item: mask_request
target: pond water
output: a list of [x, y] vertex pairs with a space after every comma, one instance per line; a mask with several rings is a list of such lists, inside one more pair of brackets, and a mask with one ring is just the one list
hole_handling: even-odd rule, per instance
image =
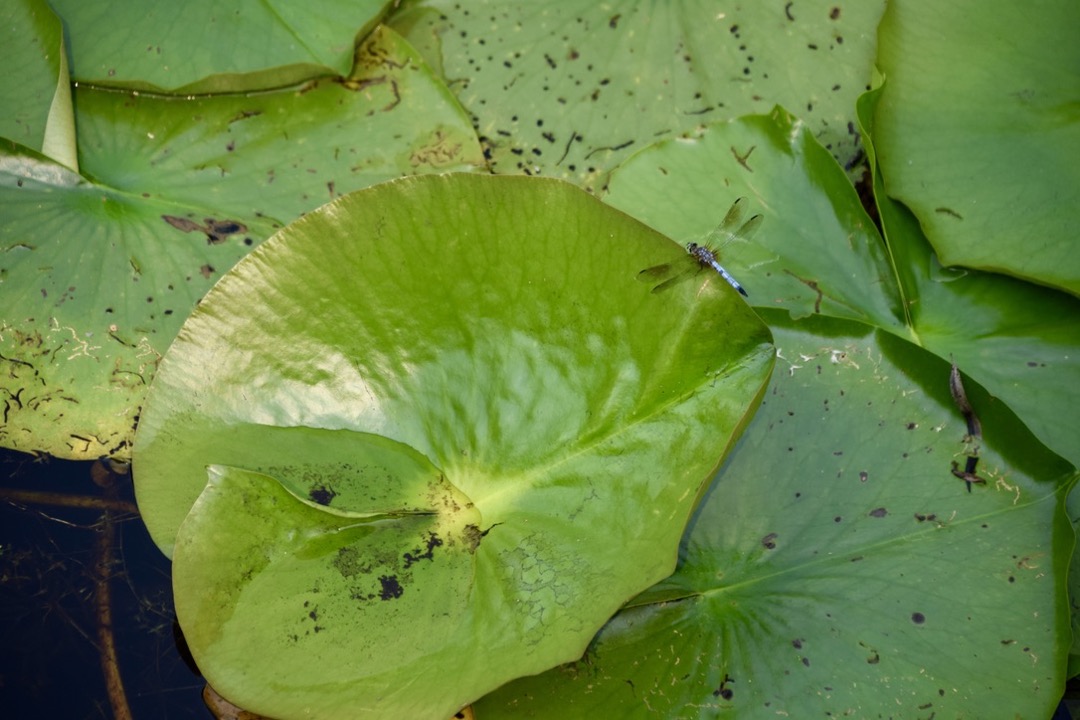
[[[82, 719], [125, 717], [111, 703], [101, 660], [110, 640], [99, 620], [106, 606], [111, 612], [117, 674], [112, 697], [124, 697], [132, 719], [213, 718], [200, 697], [205, 683], [183, 658], [173, 609], [169, 562], [154, 546], [136, 513], [130, 476], [105, 473], [114, 490], [106, 491], [92, 480], [92, 463], [35, 458], [25, 454], [0, 449], [0, 587], [0, 714], [9, 717], [40, 717]], [[102, 538], [108, 536], [101, 505], [112, 495], [110, 555], [104, 555]], [[98, 582], [101, 558], [108, 558], [107, 604], [102, 604], [102, 587]], [[72, 507], [64, 504], [78, 501], [86, 507]]]

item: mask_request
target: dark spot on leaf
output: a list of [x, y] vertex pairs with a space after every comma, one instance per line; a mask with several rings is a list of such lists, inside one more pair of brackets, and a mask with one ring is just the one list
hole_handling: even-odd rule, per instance
[[834, 523], [838, 523], [842, 522], [842, 516], [838, 516], [834, 517]]
[[386, 601], [399, 598], [403, 595], [403, 589], [399, 583], [396, 576], [388, 576], [384, 575], [379, 578], [381, 585], [380, 599]]
[[875, 652], [867, 659], [867, 663], [872, 665], [876, 665], [880, 662], [880, 658], [879, 653]]
[[621, 18], [621, 14], [616, 14], [609, 19], [609, 27], [616, 30], [618, 22]]
[[469, 553], [474, 553], [476, 549], [479, 545], [482, 538], [486, 533], [482, 532], [478, 526], [474, 524], [468, 524], [463, 530], [463, 536], [468, 546]]
[[793, 2], [787, 2], [784, 9], [786, 17], [790, 21], [794, 21], [795, 19], [791, 13], [791, 9], [793, 5]]
[[320, 505], [329, 506], [334, 498], [338, 495], [334, 490], [323, 485], [320, 485], [312, 489], [309, 493], [309, 498], [314, 502]]
[[1010, 583], [1014, 583], [1015, 581], [1015, 577], [1013, 576], [1009, 576], [1008, 578], [1008, 582]]
[[920, 612], [914, 612], [911, 616], [912, 622], [918, 625], [924, 624], [925, 620], [925, 616]]
[[868, 473], [865, 471], [860, 471], [859, 474], [860, 481], [865, 483], [868, 479]]
[[769, 533], [762, 538], [761, 543], [766, 549], [776, 549], [776, 540], [778, 536], [777, 533]]
[[726, 672], [719, 686], [712, 693], [714, 697], [720, 697], [725, 700], [731, 700], [733, 696], [733, 690], [727, 687], [728, 683], [733, 683], [734, 679], [730, 677]]
[[189, 232], [201, 229], [200, 225], [189, 219], [168, 215], [161, 215], [162, 219], [172, 226], [184, 232]]
[[912, 430], [917, 428], [917, 423], [912, 422], [908, 422], [905, 426], [907, 430]]
[[810, 662], [808, 658], [807, 657], [803, 657], [802, 656], [801, 661], [804, 666], [808, 667], [810, 666]]
[[247, 227], [243, 224], [232, 220], [218, 220], [205, 218], [206, 226], [202, 229], [206, 232], [209, 244], [218, 244], [225, 241], [228, 236], [239, 233], [243, 233], [247, 231]]
[[435, 548], [443, 545], [443, 542], [436, 533], [428, 533], [428, 537], [425, 543], [426, 551], [422, 552], [419, 548], [414, 548], [413, 552], [406, 552], [403, 556], [405, 560], [405, 569], [422, 559], [433, 560], [433, 554]]
[[831, 20], [835, 20], [839, 19], [842, 10], [838, 7], [833, 7], [830, 11], [829, 16]]
[[801, 649], [803, 646], [803, 640], [799, 638], [795, 638], [797, 639], [792, 640], [792, 646], [797, 649]]
[[869, 516], [877, 518], [882, 518], [887, 515], [887, 511], [885, 507], [874, 508], [871, 512], [870, 510]]
[[162, 219], [172, 226], [184, 232], [200, 231], [206, 234], [208, 244], [218, 244], [225, 241], [228, 236], [238, 233], [247, 232], [247, 226], [235, 220], [218, 220], [210, 218], [204, 219], [205, 225], [201, 225], [190, 219], [167, 215], [161, 215]]
[[939, 207], [934, 209], [936, 213], [948, 215], [957, 219], [963, 220], [961, 215], [953, 209], [946, 207]]

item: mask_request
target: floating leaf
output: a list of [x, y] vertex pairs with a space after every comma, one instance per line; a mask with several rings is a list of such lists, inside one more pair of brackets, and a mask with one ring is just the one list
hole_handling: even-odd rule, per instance
[[783, 105], [804, 111], [812, 131], [846, 164], [856, 156], [853, 103], [868, 85], [875, 46], [874, 31], [884, 3], [837, 4], [832, 2], [761, 3], [724, 7], [711, 0], [653, 4], [634, 0], [587, 4], [550, 0], [483, 2], [480, 6], [444, 0], [427, 0], [393, 16], [392, 21], [439, 68], [473, 118], [496, 172], [538, 174], [565, 178], [599, 190], [607, 172], [632, 153], [661, 138], [688, 132], [702, 124]]
[[613, 172], [604, 200], [683, 243], [703, 237], [720, 222], [733, 197], [749, 196], [751, 205], [765, 216], [761, 231], [750, 242], [732, 242], [720, 252], [720, 261], [749, 290], [749, 303], [764, 308], [785, 308], [796, 318], [820, 313], [900, 330], [901, 304], [887, 253], [842, 170], [810, 133], [805, 123], [778, 107], [770, 115], [750, 116], [707, 126], [692, 137], [659, 142], [634, 155]]
[[[160, 548], [175, 556], [178, 595], [209, 608], [198, 596], [233, 581], [235, 593], [198, 616], [194, 652], [212, 685], [233, 703], [277, 717], [378, 715], [445, 717], [504, 681], [578, 657], [596, 630], [623, 602], [672, 571], [679, 536], [704, 484], [752, 411], [773, 362], [768, 331], [730, 285], [706, 272], [660, 296], [636, 279], [641, 269], [682, 254], [670, 241], [563, 181], [450, 174], [403, 179], [351, 194], [295, 222], [249, 256], [215, 287], [191, 316], [165, 359], [141, 419], [133, 468], [142, 516]], [[425, 472], [357, 472], [353, 460], [373, 433], [428, 459]], [[356, 577], [301, 583], [298, 556], [312, 542], [325, 549], [315, 577], [331, 578], [325, 557], [356, 547]], [[239, 557], [280, 556], [241, 589], [247, 568], [229, 549], [232, 535], [246, 549]], [[302, 623], [318, 601], [330, 637]], [[333, 654], [349, 662], [322, 664], [329, 644], [346, 648]], [[371, 638], [400, 638], [399, 644], [374, 651]], [[354, 612], [379, 595], [378, 612]], [[256, 597], [271, 596], [272, 620]], [[217, 558], [203, 575], [204, 551]], [[348, 513], [387, 513], [377, 521]], [[431, 551], [435, 560], [409, 561]]]
[[287, 2], [266, 2], [235, 5], [209, 0], [187, 0], [180, 4], [166, 0], [130, 0], [126, 2], [83, 0], [54, 0], [53, 5], [68, 29], [74, 79], [82, 83], [184, 94], [223, 92], [231, 93], [285, 87], [322, 75], [348, 76], [351, 68], [355, 43], [369, 34], [389, 2], [382, 0], [319, 0], [301, 5]]
[[944, 266], [959, 265], [1012, 275], [1080, 294], [1080, 261], [1074, 249], [1076, 230], [1080, 225], [1080, 206], [1067, 197], [1069, 189], [1080, 185], [1080, 44], [1075, 42], [1075, 29], [1080, 26], [1080, 5], [1073, 0], [1042, 2], [1037, 8], [1005, 2], [988, 10], [983, 4], [906, 0], [890, 3], [880, 29], [879, 65], [886, 79], [875, 119], [875, 141], [888, 193], [910, 207]]

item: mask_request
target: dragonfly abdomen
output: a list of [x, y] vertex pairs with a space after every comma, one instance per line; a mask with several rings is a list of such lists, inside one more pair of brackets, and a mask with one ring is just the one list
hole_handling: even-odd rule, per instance
[[687, 252], [692, 256], [703, 266], [707, 266], [712, 268], [741, 294], [748, 298], [748, 294], [738, 281], [719, 263], [715, 254], [706, 247], [695, 242], [689, 242], [686, 247]]

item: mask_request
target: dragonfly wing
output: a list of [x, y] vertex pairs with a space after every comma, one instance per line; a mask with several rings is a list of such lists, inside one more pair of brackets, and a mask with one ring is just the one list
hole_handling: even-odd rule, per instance
[[718, 227], [719, 231], [726, 233], [733, 231], [738, 225], [746, 211], [747, 201], [746, 197], [738, 197], [732, 204]]
[[636, 276], [639, 281], [646, 282], [656, 282], [672, 275], [677, 274], [678, 270], [674, 263], [666, 263], [647, 268], [640, 271]]
[[659, 294], [669, 289], [691, 275], [695, 268], [687, 268], [687, 269], [667, 279], [655, 286], [652, 290], [652, 294]]
[[749, 240], [755, 235], [763, 223], [764, 219], [763, 215], [759, 214], [753, 216], [742, 225], [734, 235], [741, 240]]
[[723, 219], [708, 235], [702, 243], [706, 247], [711, 251], [716, 253], [735, 238], [741, 230], [740, 224], [746, 212], [747, 202], [746, 197], [740, 197], [733, 202]]

